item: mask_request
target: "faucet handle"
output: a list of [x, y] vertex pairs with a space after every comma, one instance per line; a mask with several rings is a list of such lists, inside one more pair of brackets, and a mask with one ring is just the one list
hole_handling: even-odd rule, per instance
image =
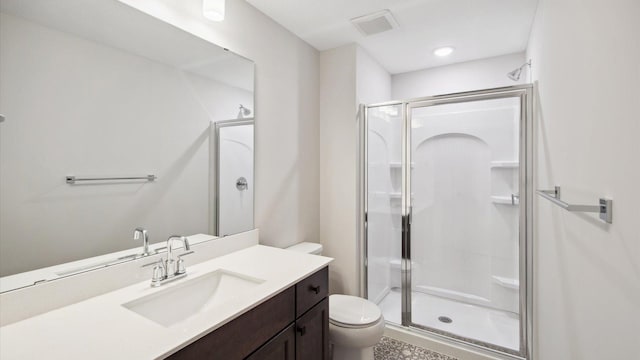
[[166, 271], [165, 267], [164, 262], [161, 258], [158, 261], [150, 263], [143, 265], [143, 267], [154, 265], [151, 286], [154, 287], [160, 286], [162, 281], [166, 278]]
[[179, 257], [178, 258], [176, 268], [175, 275], [180, 275], [185, 273], [186, 271], [186, 269], [184, 265], [184, 260]]
[[177, 261], [175, 275], [180, 275], [185, 273], [186, 271], [185, 265], [184, 264], [184, 260], [182, 259], [182, 255], [183, 256], [189, 255], [194, 253], [194, 251], [188, 251], [178, 256]]
[[161, 281], [165, 276], [165, 269], [162, 261], [160, 261], [154, 266], [153, 270], [152, 283], [155, 283]]

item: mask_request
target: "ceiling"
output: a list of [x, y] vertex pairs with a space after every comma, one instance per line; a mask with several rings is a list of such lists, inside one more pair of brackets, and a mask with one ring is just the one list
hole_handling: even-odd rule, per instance
[[[386, 70], [393, 74], [523, 51], [526, 47], [538, 0], [319, 0], [245, 0], [320, 51], [351, 43], [357, 43], [379, 62]], [[398, 29], [365, 37], [350, 23], [350, 19], [379, 11], [384, 9], [390, 10], [399, 25]], [[452, 46], [456, 49], [451, 55], [441, 58], [434, 56], [433, 49], [444, 46]]]

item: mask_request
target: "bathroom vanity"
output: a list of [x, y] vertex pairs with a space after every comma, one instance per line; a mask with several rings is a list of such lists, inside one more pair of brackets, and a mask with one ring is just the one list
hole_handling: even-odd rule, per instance
[[328, 284], [328, 267], [320, 270], [295, 284], [267, 301], [220, 328], [206, 335], [199, 340], [177, 352], [168, 358], [172, 360], [205, 359], [249, 359], [254, 360], [329, 359], [329, 341], [328, 332], [329, 328], [327, 288]]
[[306, 254], [260, 245], [255, 245], [195, 264], [187, 263], [187, 277], [155, 288], [150, 286], [150, 279], [0, 327], [0, 358], [5, 359], [115, 359], [328, 359], [329, 340], [328, 335], [329, 320], [327, 290], [330, 258]]

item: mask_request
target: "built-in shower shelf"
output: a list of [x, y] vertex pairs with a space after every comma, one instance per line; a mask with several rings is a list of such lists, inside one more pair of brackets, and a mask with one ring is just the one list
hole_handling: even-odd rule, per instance
[[[401, 169], [402, 167], [402, 163], [400, 162], [390, 162], [389, 165], [391, 169]], [[411, 168], [413, 168], [415, 167], [415, 163], [412, 162], [411, 164]]]
[[505, 205], [517, 205], [519, 204], [519, 200], [517, 197], [513, 200], [511, 196], [491, 196], [491, 201], [496, 204]]
[[492, 276], [494, 282], [501, 286], [511, 289], [518, 290], [519, 288], [519, 281], [518, 279], [508, 278], [500, 276], [494, 276], [496, 275]]
[[490, 163], [492, 168], [518, 168], [519, 166], [519, 162], [517, 161], [491, 161], [491, 163]]
[[[389, 192], [377, 191], [373, 191], [369, 193], [371, 194], [370, 195], [377, 197], [384, 197], [388, 196], [391, 199], [401, 199], [402, 197], [402, 193], [400, 192]], [[412, 197], [414, 197], [414, 195], [412, 192]]]
[[[402, 197], [402, 193], [400, 192], [392, 192], [388, 194], [391, 199], [401, 199]], [[414, 194], [413, 193], [411, 194], [412, 198], [414, 198]]]

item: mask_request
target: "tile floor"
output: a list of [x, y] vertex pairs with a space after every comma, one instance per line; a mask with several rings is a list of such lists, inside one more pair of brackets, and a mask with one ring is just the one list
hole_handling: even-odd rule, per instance
[[381, 341], [374, 347], [374, 360], [456, 360], [455, 358], [416, 346], [394, 339], [387, 337], [383, 337]]

